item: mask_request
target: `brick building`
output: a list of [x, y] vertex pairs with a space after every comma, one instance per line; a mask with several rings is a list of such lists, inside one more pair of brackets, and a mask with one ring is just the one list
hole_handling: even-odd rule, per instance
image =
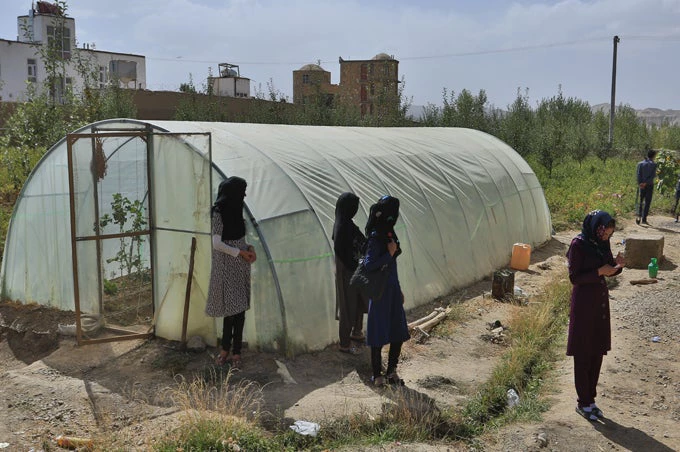
[[399, 106], [398, 82], [398, 62], [393, 56], [381, 53], [369, 60], [345, 60], [339, 57], [340, 71], [340, 82], [337, 86], [331, 83], [331, 74], [319, 65], [315, 64], [308, 64], [293, 72], [293, 99], [295, 104], [306, 104], [319, 101], [319, 96], [327, 105], [340, 104], [356, 109], [362, 116], [394, 113]]

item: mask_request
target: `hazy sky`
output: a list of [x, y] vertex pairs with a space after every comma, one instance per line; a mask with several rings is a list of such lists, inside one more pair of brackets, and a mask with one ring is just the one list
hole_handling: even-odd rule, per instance
[[[147, 60], [147, 83], [150, 90], [175, 90], [192, 75], [196, 86], [201, 87], [211, 66], [216, 74], [217, 63], [227, 62], [240, 65], [241, 75], [253, 81], [252, 88], [266, 92], [270, 78], [276, 88], [292, 99], [292, 71], [317, 59], [332, 75], [332, 83], [339, 83], [339, 59], [369, 59], [383, 51], [399, 59], [399, 74], [406, 80], [405, 93], [415, 105], [442, 104], [442, 90], [486, 90], [490, 103], [502, 108], [514, 100], [518, 88], [528, 88], [531, 103], [556, 94], [560, 84], [565, 95], [578, 97], [594, 104], [610, 101], [613, 35], [620, 35], [618, 54], [617, 103], [626, 103], [636, 108], [650, 107], [680, 109], [680, 0], [388, 0], [307, 1], [295, 0], [69, 0], [68, 15], [75, 18], [77, 43], [96, 43], [96, 49], [145, 55]], [[26, 14], [31, 4], [26, 0], [0, 0], [0, 38], [17, 39], [16, 16]]]

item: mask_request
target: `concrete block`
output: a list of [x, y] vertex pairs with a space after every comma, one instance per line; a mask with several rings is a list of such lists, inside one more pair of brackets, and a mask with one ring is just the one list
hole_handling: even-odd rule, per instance
[[626, 267], [641, 269], [646, 269], [652, 257], [656, 257], [659, 265], [663, 262], [664, 235], [633, 234], [625, 238], [625, 251]]

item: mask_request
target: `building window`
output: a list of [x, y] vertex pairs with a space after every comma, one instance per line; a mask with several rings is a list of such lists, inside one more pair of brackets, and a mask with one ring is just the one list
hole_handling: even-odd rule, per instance
[[34, 59], [27, 59], [27, 76], [28, 74], [27, 80], [28, 82], [35, 83], [37, 82], [37, 67], [36, 60]]
[[370, 115], [373, 115], [374, 113], [374, 105], [372, 102], [370, 105]]
[[370, 63], [368, 69], [369, 75], [373, 75], [374, 71], [374, 64], [372, 63]]
[[361, 109], [360, 107], [361, 113], [361, 118], [364, 118], [366, 114], [366, 104], [361, 104]]
[[302, 77], [302, 83], [305, 84], [309, 84], [310, 82], [310, 75], [308, 74], [303, 74]]
[[366, 85], [361, 85], [361, 89], [360, 96], [362, 102], [368, 101], [367, 100], [367, 92]]
[[106, 66], [99, 66], [99, 86], [100, 88], [104, 88], [106, 86], [107, 80]]
[[390, 75], [390, 68], [388, 64], [385, 64], [383, 67], [383, 74], [386, 78], [387, 77]]
[[372, 97], [375, 93], [375, 84], [371, 83], [370, 88], [370, 93]]
[[70, 29], [65, 27], [61, 27], [47, 26], [48, 46], [52, 49], [62, 52], [62, 58], [69, 59], [71, 55], [71, 42]]
[[360, 73], [361, 74], [360, 79], [363, 80], [367, 80], [367, 64], [361, 64]]

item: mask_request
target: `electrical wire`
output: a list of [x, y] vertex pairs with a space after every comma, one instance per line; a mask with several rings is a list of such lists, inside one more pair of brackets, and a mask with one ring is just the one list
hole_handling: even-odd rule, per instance
[[[608, 42], [612, 37], [598, 37], [594, 38], [532, 45], [493, 49], [434, 55], [412, 56], [400, 57], [399, 61], [412, 60], [441, 59], [481, 55], [505, 53], [529, 51], [549, 48], [570, 46], [575, 45], [596, 42]], [[233, 64], [248, 65], [302, 65], [310, 63], [308, 62], [259, 61], [258, 61], [237, 61]], [[214, 64], [215, 60], [190, 60], [179, 56], [174, 58], [152, 57], [146, 57], [147, 60], [153, 60], [174, 62]], [[317, 61], [315, 63], [331, 64], [337, 60]]]

